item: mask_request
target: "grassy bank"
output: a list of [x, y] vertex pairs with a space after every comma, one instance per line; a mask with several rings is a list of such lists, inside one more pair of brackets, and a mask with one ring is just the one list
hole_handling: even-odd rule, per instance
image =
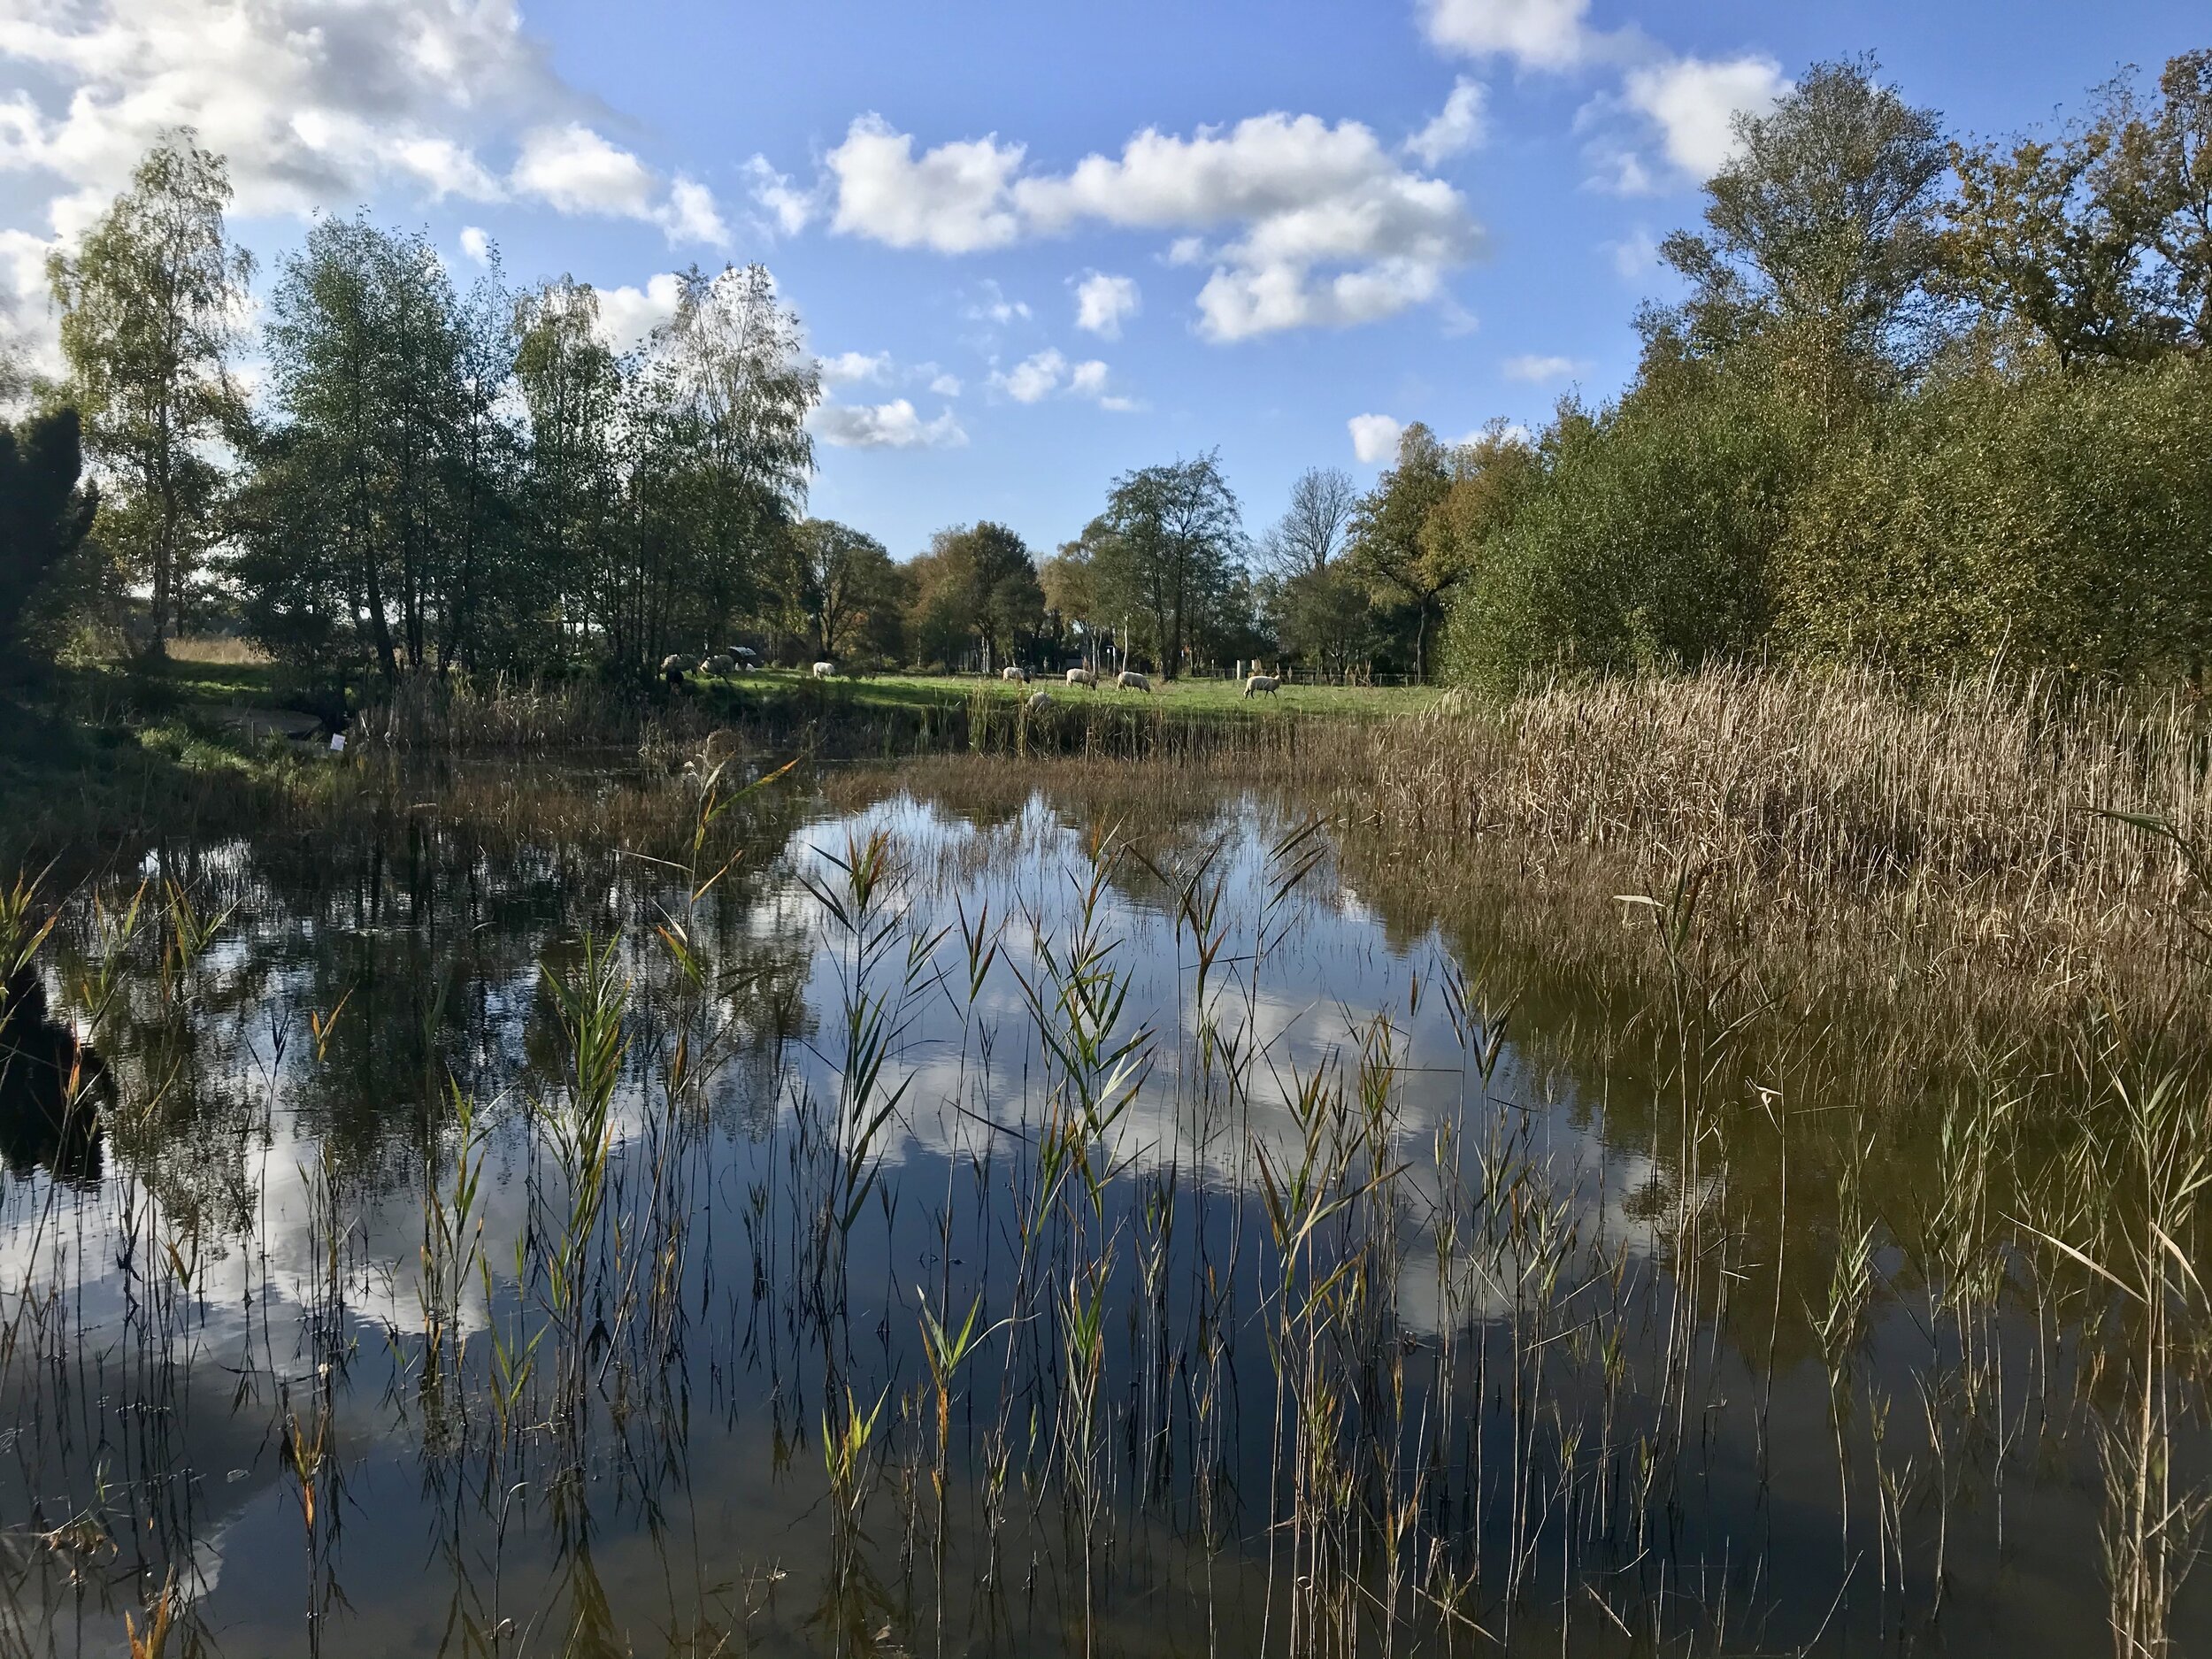
[[0, 857], [43, 860], [187, 824], [204, 827], [260, 826], [328, 791], [341, 775], [326, 751], [326, 728], [343, 722], [342, 694], [305, 690], [267, 663], [178, 660], [143, 665], [107, 664], [58, 670], [35, 684], [0, 692]]

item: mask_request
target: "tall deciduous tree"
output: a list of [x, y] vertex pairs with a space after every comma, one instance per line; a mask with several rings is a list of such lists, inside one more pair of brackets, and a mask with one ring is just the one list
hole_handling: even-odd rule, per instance
[[935, 533], [930, 549], [914, 561], [914, 637], [925, 660], [956, 661], [971, 645], [979, 648], [984, 669], [1011, 661], [1042, 623], [1044, 601], [1033, 557], [1018, 534], [1006, 526], [984, 520], [972, 526], [956, 526]]
[[517, 305], [515, 376], [527, 415], [527, 468], [522, 492], [522, 517], [529, 561], [555, 594], [564, 631], [579, 635], [603, 609], [615, 580], [611, 541], [620, 493], [617, 434], [624, 384], [621, 365], [598, 334], [599, 306], [595, 290], [565, 276], [525, 296]]
[[322, 509], [313, 518], [288, 514], [294, 546], [272, 557], [297, 565], [299, 578], [317, 573], [342, 592], [347, 611], [363, 618], [378, 664], [387, 678], [426, 663], [465, 520], [455, 501], [455, 461], [472, 401], [463, 371], [465, 345], [457, 299], [436, 253], [419, 237], [387, 233], [365, 221], [326, 220], [311, 230], [305, 249], [287, 264], [273, 299], [269, 336], [278, 401], [292, 426], [291, 478], [303, 498]]
[[2102, 359], [2140, 362], [2176, 349], [2200, 349], [2212, 342], [2212, 50], [2175, 58], [2162, 72], [2156, 104], [2146, 109], [2125, 80], [2103, 88], [2087, 118], [2055, 139], [2018, 137], [2001, 144], [1952, 147], [1959, 183], [1945, 241], [1947, 272], [1955, 286], [1990, 313], [2024, 327], [2066, 368]]
[[1258, 563], [1271, 575], [1286, 581], [1302, 575], [1316, 575], [1326, 570], [1343, 550], [1359, 498], [1350, 475], [1337, 468], [1309, 468], [1294, 482], [1286, 508], [1281, 518], [1261, 537], [1256, 549]]
[[49, 279], [61, 311], [60, 338], [73, 398], [83, 415], [88, 450], [111, 486], [105, 498], [104, 538], [150, 589], [150, 649], [158, 653], [175, 627], [189, 578], [211, 537], [215, 505], [226, 480], [208, 451], [241, 427], [244, 402], [225, 369], [243, 307], [251, 260], [227, 238], [223, 216], [232, 194], [224, 158], [199, 148], [190, 128], [166, 134], [140, 162], [130, 186], [90, 229], [75, 256], [56, 253], [49, 262]]
[[1102, 519], [1094, 519], [1079, 538], [1063, 544], [1055, 554], [1041, 562], [1037, 573], [1048, 623], [1064, 646], [1079, 642], [1086, 659], [1094, 667], [1102, 611], [1094, 558], [1100, 542], [1111, 534]]
[[1871, 59], [1815, 65], [1768, 114], [1734, 117], [1738, 151], [1707, 183], [1706, 234], [1678, 232], [1661, 243], [1662, 257], [1692, 285], [1692, 295], [1679, 309], [1646, 314], [1647, 334], [1678, 333], [1695, 351], [1721, 355], [1755, 341], [1768, 349], [1777, 377], [1830, 418], [1855, 397], [1894, 383], [1925, 361], [1941, 311], [1932, 280], [1939, 265], [1939, 188], [1949, 161], [1939, 118], [1877, 81]]
[[819, 656], [835, 657], [881, 638], [886, 615], [895, 617], [900, 595], [897, 574], [887, 549], [874, 538], [836, 521], [810, 518], [794, 526], [790, 534], [797, 615], [810, 635], [810, 644]]
[[1468, 570], [1460, 547], [1426, 534], [1428, 521], [1452, 488], [1451, 455], [1426, 426], [1416, 421], [1402, 434], [1397, 463], [1359, 503], [1352, 522], [1348, 558], [1353, 572], [1378, 600], [1409, 606], [1415, 612], [1414, 672], [1417, 680], [1425, 678], [1427, 639], [1442, 611], [1445, 599]]
[[1217, 452], [1210, 452], [1190, 460], [1137, 469], [1115, 480], [1104, 518], [1110, 534], [1100, 542], [1094, 560], [1102, 601], [1110, 610], [1123, 608], [1142, 618], [1158, 671], [1171, 680], [1181, 672], [1186, 654], [1226, 608], [1245, 547], [1240, 504], [1221, 471]]
[[622, 653], [648, 662], [679, 641], [703, 645], [764, 597], [762, 576], [776, 543], [803, 511], [814, 453], [804, 419], [821, 396], [818, 373], [796, 314], [781, 303], [769, 272], [757, 265], [710, 276], [695, 268], [683, 277], [674, 318], [656, 331], [644, 357], [628, 415], [635, 564], [621, 590], [622, 606], [610, 620]]

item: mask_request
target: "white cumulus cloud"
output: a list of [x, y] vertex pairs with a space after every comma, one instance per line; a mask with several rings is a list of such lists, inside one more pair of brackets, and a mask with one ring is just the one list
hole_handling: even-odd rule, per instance
[[491, 244], [488, 234], [480, 227], [466, 226], [460, 231], [458, 239], [463, 253], [472, 262], [480, 265], [488, 265], [491, 257]]
[[508, 184], [517, 196], [541, 201], [565, 214], [595, 213], [640, 219], [660, 225], [671, 242], [726, 245], [730, 235], [709, 188], [680, 175], [664, 191], [655, 173], [636, 155], [613, 143], [581, 122], [536, 127], [526, 134]]
[[484, 145], [586, 107], [551, 72], [513, 5], [495, 0], [81, 0], [62, 4], [11, 0], [0, 5], [0, 58], [27, 73], [0, 76], [20, 88], [0, 104], [0, 168], [46, 174], [59, 187], [47, 207], [55, 231], [73, 238], [124, 183], [139, 157], [164, 129], [191, 125], [204, 145], [229, 157], [239, 211], [257, 215], [351, 204], [364, 188], [386, 180], [415, 186], [429, 196], [495, 200], [503, 188], [480, 153]]
[[1189, 139], [1147, 129], [1127, 142], [1118, 157], [1087, 156], [1065, 175], [1021, 178], [1012, 191], [1025, 218], [1041, 231], [1053, 233], [1087, 220], [1124, 227], [1228, 234], [1208, 256], [1213, 269], [1198, 298], [1202, 333], [1225, 342], [1292, 327], [1373, 321], [1439, 296], [1445, 273], [1473, 257], [1481, 240], [1461, 195], [1448, 184], [1406, 171], [1362, 123], [1276, 113], [1249, 118], [1226, 128], [1202, 127]]
[[1061, 387], [1067, 365], [1064, 356], [1056, 349], [1047, 349], [1021, 362], [1012, 371], [994, 377], [994, 384], [1019, 403], [1035, 403], [1048, 396]]
[[561, 212], [573, 213], [597, 212], [642, 218], [650, 211], [654, 191], [653, 175], [634, 155], [614, 145], [580, 121], [534, 129], [526, 135], [509, 181], [518, 193], [536, 196]]
[[0, 229], [0, 356], [16, 367], [48, 376], [58, 376], [65, 368], [51, 314], [45, 266], [51, 245], [42, 238], [18, 229]]
[[754, 155], [744, 166], [752, 199], [768, 213], [777, 231], [787, 236], [801, 233], [817, 216], [821, 207], [819, 192], [797, 187], [789, 176], [775, 169], [764, 156]]
[[698, 242], [718, 247], [727, 246], [732, 235], [720, 214], [714, 197], [707, 187], [680, 174], [671, 184], [665, 205], [650, 216], [660, 224], [672, 242]]
[[204, 146], [227, 157], [241, 216], [348, 209], [374, 190], [394, 188], [428, 198], [494, 202], [520, 196], [568, 211], [618, 212], [660, 225], [672, 240], [718, 242], [727, 237], [706, 187], [681, 178], [665, 187], [650, 167], [588, 126], [599, 107], [554, 73], [542, 44], [526, 33], [515, 0], [0, 0], [0, 81], [17, 88], [0, 96], [0, 171], [25, 173], [48, 188], [44, 213], [55, 236], [73, 241], [126, 183], [138, 159], [163, 131], [190, 126]]
[[1486, 138], [1486, 91], [1480, 83], [1461, 76], [1438, 114], [1405, 142], [1406, 150], [1430, 167], [1479, 147]]
[[1598, 39], [1586, 27], [1587, 0], [1420, 0], [1424, 27], [1430, 41], [1442, 50], [1474, 57], [1507, 56], [1524, 67], [1556, 70], [1572, 67], [1590, 54]]
[[818, 360], [820, 377], [826, 386], [833, 387], [866, 382], [879, 382], [888, 378], [894, 362], [889, 353], [865, 354], [856, 350], [850, 350]]
[[[1789, 86], [1773, 58], [1754, 52], [1713, 60], [1671, 52], [1632, 26], [1609, 32], [1593, 29], [1588, 23], [1589, 0], [1417, 0], [1425, 30], [1432, 43], [1445, 52], [1479, 58], [1507, 58], [1523, 70], [1564, 72], [1595, 64], [1616, 65], [1622, 72], [1618, 93], [1601, 95], [1584, 107], [1580, 125], [1625, 109], [1641, 119], [1646, 130], [1634, 144], [1605, 142], [1593, 150], [1604, 184], [1623, 194], [1640, 194], [1663, 188], [1663, 172], [1702, 181], [1732, 154], [1732, 118], [1740, 111], [1764, 112]], [[1656, 172], [1643, 150], [1655, 137], [1668, 166]]]
[[995, 280], [987, 279], [980, 285], [979, 297], [967, 307], [965, 314], [970, 320], [1002, 326], [1017, 319], [1027, 320], [1033, 312], [1025, 301], [1008, 297]]
[[1403, 427], [1402, 423], [1390, 416], [1376, 413], [1364, 413], [1350, 418], [1347, 424], [1356, 457], [1363, 464], [1375, 465], [1394, 458]]
[[1076, 286], [1077, 327], [1109, 339], [1118, 338], [1123, 322], [1139, 311], [1141, 301], [1137, 283], [1129, 277], [1094, 272], [1086, 275]]
[[1198, 299], [1201, 332], [1222, 341], [1303, 326], [1367, 322], [1440, 296], [1446, 273], [1475, 257], [1482, 236], [1454, 187], [1405, 168], [1363, 124], [1274, 112], [1181, 136], [1146, 128], [1115, 155], [1091, 154], [1064, 173], [1024, 173], [1024, 147], [992, 137], [945, 143], [917, 154], [915, 140], [872, 113], [856, 119], [826, 161], [835, 186], [834, 228], [895, 246], [961, 254], [1092, 225], [1172, 233], [1171, 261], [1213, 267]]
[[902, 248], [922, 248], [954, 255], [1003, 246], [1016, 240], [1021, 228], [1007, 192], [1024, 154], [1020, 144], [1000, 146], [994, 136], [940, 145], [916, 157], [912, 136], [899, 132], [872, 112], [854, 119], [844, 141], [826, 157], [837, 193], [833, 228]]
[[1057, 395], [1088, 399], [1109, 411], [1127, 411], [1140, 407], [1133, 399], [1110, 391], [1110, 365], [1099, 359], [1071, 361], [1059, 349], [1048, 347], [1023, 360], [1011, 370], [993, 374], [990, 386], [1019, 403], [1033, 404]]
[[611, 349], [621, 353], [642, 344], [655, 328], [675, 315], [682, 292], [681, 280], [674, 273], [663, 273], [650, 277], [642, 289], [630, 285], [596, 288], [599, 338]]
[[1736, 147], [1732, 123], [1737, 113], [1764, 114], [1788, 88], [1790, 84], [1773, 58], [1760, 55], [1746, 55], [1720, 61], [1686, 58], [1633, 68], [1625, 78], [1623, 93], [1628, 104], [1656, 124], [1665, 156], [1681, 173], [1701, 181], [1709, 177], [1731, 158]]
[[943, 410], [934, 419], [924, 420], [910, 400], [901, 397], [876, 405], [822, 404], [814, 412], [809, 423], [824, 442], [837, 447], [861, 449], [908, 449], [962, 447], [968, 438], [951, 409]]

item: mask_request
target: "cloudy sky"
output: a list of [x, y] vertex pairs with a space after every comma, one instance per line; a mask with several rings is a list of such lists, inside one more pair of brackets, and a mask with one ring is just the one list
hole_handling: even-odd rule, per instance
[[386, 223], [426, 229], [463, 274], [495, 250], [515, 283], [569, 273], [603, 290], [610, 328], [634, 340], [667, 308], [674, 268], [762, 259], [805, 319], [828, 385], [813, 506], [912, 553], [937, 525], [996, 517], [1042, 549], [1077, 532], [1118, 471], [1217, 446], [1255, 527], [1278, 512], [1291, 477], [1317, 462], [1369, 476], [1409, 419], [1458, 437], [1497, 415], [1534, 425], [1571, 386], [1602, 398], [1633, 366], [1635, 302], [1665, 291], [1652, 243], [1697, 213], [1696, 181], [1725, 156], [1731, 111], [1763, 105], [1810, 60], [1871, 50], [1906, 91], [1969, 135], [2063, 119], [2116, 71], [2212, 42], [2203, 0], [1862, 0], [1778, 6], [1740, 0], [1294, 0], [1048, 6], [670, 0], [0, 0], [0, 325], [32, 356], [51, 351], [42, 261], [102, 208], [157, 129], [184, 121], [232, 160], [238, 232], [270, 273], [312, 213], [368, 209]]

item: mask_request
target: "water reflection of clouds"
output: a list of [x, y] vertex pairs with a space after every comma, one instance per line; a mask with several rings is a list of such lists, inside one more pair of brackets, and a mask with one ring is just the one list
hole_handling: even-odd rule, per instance
[[[1235, 803], [1213, 829], [1226, 841], [1209, 875], [1221, 881], [1229, 929], [1206, 1003], [1225, 1050], [1240, 1057], [1240, 1087], [1204, 1097], [1194, 1076], [1199, 1041], [1195, 947], [1164, 900], [1149, 905], [1110, 885], [1094, 923], [1130, 990], [1124, 1027], [1154, 1032], [1153, 1066], [1116, 1130], [1116, 1158], [1131, 1174], [1170, 1167], [1231, 1185], [1251, 1180], [1255, 1147], [1280, 1167], [1302, 1144], [1292, 1105], [1302, 1082], [1326, 1071], [1333, 1087], [1356, 1089], [1363, 1045], [1377, 1020], [1386, 1020], [1402, 1211], [1428, 1248], [1410, 1251], [1401, 1286], [1401, 1315], [1414, 1329], [1438, 1330], [1450, 1318], [1500, 1317], [1510, 1310], [1518, 1257], [1485, 1261], [1468, 1252], [1440, 1273], [1426, 1222], [1445, 1201], [1450, 1175], [1437, 1162], [1448, 1135], [1476, 1133], [1492, 1113], [1532, 1114], [1524, 1148], [1559, 1206], [1559, 1231], [1585, 1253], [1601, 1238], [1637, 1249], [1650, 1231], [1623, 1207], [1653, 1172], [1647, 1160], [1608, 1148], [1590, 1115], [1540, 1091], [1508, 1049], [1486, 1099], [1441, 995], [1444, 950], [1433, 932], [1394, 945], [1378, 910], [1322, 869], [1270, 925], [1271, 949], [1254, 971], [1259, 915], [1272, 887], [1266, 849], [1286, 829], [1248, 799]], [[1050, 1001], [1042, 943], [1064, 951], [1088, 875], [1083, 836], [1034, 794], [1014, 820], [982, 827], [904, 795], [809, 830], [794, 847], [798, 858], [882, 828], [908, 853], [907, 926], [927, 931], [949, 923], [961, 901], [972, 921], [980, 887], [1019, 899], [1014, 916], [1001, 908], [1000, 957], [969, 1005], [926, 1010], [897, 1057], [909, 1083], [903, 1144], [886, 1150], [887, 1162], [974, 1154], [996, 1126], [1027, 1140], [1045, 1110], [1046, 1055], [1018, 975]], [[825, 1030], [835, 1026], [838, 979], [818, 969], [807, 990]], [[825, 1056], [810, 1055], [798, 1068], [803, 1086], [833, 1099], [836, 1076]], [[987, 1059], [972, 1032], [991, 1031]], [[966, 1004], [964, 963], [956, 989]]]
[[[1248, 797], [1163, 834], [1186, 871], [1212, 850], [1227, 928], [1207, 1002], [1225, 1052], [1238, 1056], [1243, 1087], [1203, 1097], [1194, 1074], [1200, 1018], [1194, 947], [1154, 878], [1132, 864], [1102, 887], [1094, 926], [1129, 989], [1124, 1027], [1153, 1031], [1153, 1064], [1117, 1129], [1117, 1154], [1132, 1174], [1169, 1167], [1226, 1185], [1249, 1181], [1255, 1146], [1279, 1164], [1295, 1154], [1302, 1134], [1290, 1107], [1301, 1082], [1325, 1071], [1335, 1087], [1355, 1088], [1363, 1040], [1379, 1018], [1388, 1022], [1396, 1116], [1393, 1146], [1410, 1226], [1442, 1201], [1448, 1175], [1436, 1162], [1442, 1130], [1468, 1133], [1498, 1107], [1486, 1104], [1440, 994], [1445, 950], [1433, 933], [1393, 942], [1378, 907], [1344, 886], [1329, 859], [1268, 918], [1265, 958], [1254, 963], [1273, 882], [1268, 848], [1294, 825]], [[781, 1078], [747, 1078], [739, 1106], [787, 1115], [800, 1094], [834, 1101], [844, 949], [800, 877], [836, 885], [835, 859], [878, 827], [892, 836], [902, 873], [888, 912], [913, 933], [937, 933], [936, 969], [901, 1006], [897, 1076], [910, 1077], [887, 1164], [976, 1154], [1001, 1130], [1027, 1136], [1045, 1110], [1048, 1067], [1024, 981], [1051, 1002], [1046, 951], [1064, 952], [1090, 876], [1088, 828], [1035, 792], [1017, 810], [985, 823], [906, 794], [798, 826], [718, 949], [724, 969], [787, 940], [806, 941], [800, 1002], [816, 1041], [784, 1046]], [[303, 1009], [316, 994], [314, 914], [294, 912], [239, 848], [205, 857], [254, 902], [240, 916], [267, 950], [220, 941], [207, 956], [209, 1002], [224, 1009], [231, 1040], [205, 1056], [210, 1082], [280, 1103], [240, 1151], [240, 1176], [258, 1206], [252, 1247], [207, 1251], [202, 1296], [211, 1331], [220, 1334], [255, 1294], [298, 1306], [310, 1300], [326, 1258], [314, 1181], [327, 1124], [296, 1103], [311, 1099], [312, 1043], [296, 1027], [281, 1048], [261, 1008]], [[49, 1194], [34, 1180], [0, 1209], [0, 1271], [19, 1285], [53, 1270], [61, 1249], [94, 1323], [120, 1312], [123, 1190], [151, 1206], [149, 1238], [177, 1227], [136, 1185], [52, 1199], [69, 1214], [51, 1228], [31, 1224]], [[1643, 1233], [1620, 1208], [1649, 1170], [1611, 1149], [1568, 1102], [1542, 1100], [1507, 1054], [1495, 1092], [1538, 1110], [1530, 1145], [1583, 1239]], [[401, 1330], [419, 1328], [423, 1202], [419, 1181], [349, 1201], [347, 1297], [356, 1317]], [[511, 1092], [480, 1202], [486, 1253], [507, 1264], [529, 1224], [526, 1134]], [[518, 1074], [538, 990], [534, 952], [480, 987], [476, 1034], [480, 1064]], [[959, 925], [988, 910], [999, 955], [971, 1003]], [[1441, 1319], [1432, 1250], [1401, 1286], [1403, 1316], [1418, 1327]], [[632, 1077], [615, 1102], [617, 1146], [638, 1141], [656, 1111], [648, 1081]], [[481, 1289], [471, 1284], [460, 1311], [465, 1332], [482, 1327]], [[1460, 1311], [1498, 1312], [1494, 1296]]]

